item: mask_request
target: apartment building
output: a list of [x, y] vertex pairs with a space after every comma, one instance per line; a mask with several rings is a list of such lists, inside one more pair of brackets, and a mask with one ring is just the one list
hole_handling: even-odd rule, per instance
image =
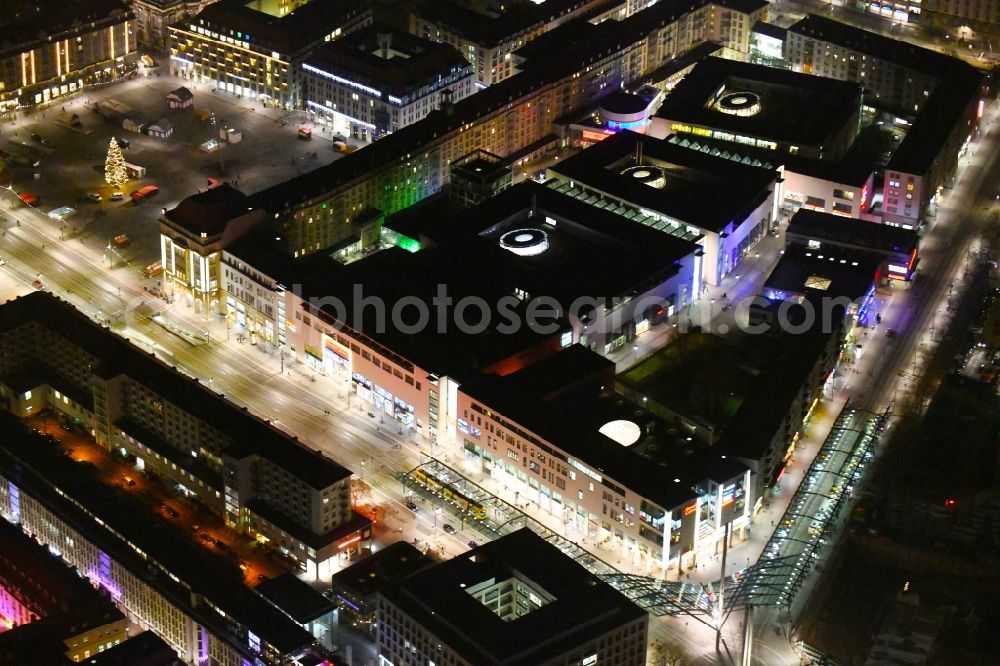
[[[0, 449], [0, 516], [60, 556], [92, 585], [101, 589], [125, 615], [129, 625], [156, 633], [186, 663], [213, 663], [222, 666], [240, 666], [246, 662], [280, 666], [295, 658], [312, 658], [317, 638], [243, 583], [236, 566], [197, 546], [180, 527], [159, 524], [139, 500], [105, 483], [94, 469], [64, 455], [58, 446], [33, 433], [14, 415], [0, 413], [5, 436]], [[88, 662], [98, 658], [93, 649]]]
[[173, 75], [214, 86], [222, 91], [257, 100], [264, 105], [298, 109], [304, 104], [304, 88], [301, 63], [314, 48], [372, 23], [371, 7], [366, 4], [331, 0], [220, 0], [209, 5], [189, 20], [169, 27], [170, 70]]
[[885, 108], [902, 116], [901, 121], [908, 126], [908, 132], [885, 167], [885, 185], [883, 195], [883, 221], [912, 229], [934, 213], [939, 194], [953, 182], [959, 159], [978, 127], [984, 104], [983, 76], [964, 61], [814, 15], [809, 15], [788, 29], [784, 53], [793, 70], [857, 82], [864, 85], [866, 104]]
[[[104, 449], [135, 457], [136, 470], [148, 469], [224, 518], [231, 528], [274, 546], [294, 561], [310, 577], [328, 576], [341, 558], [359, 550], [370, 534], [370, 522], [351, 508], [349, 471], [245, 411], [96, 325], [72, 307], [41, 291], [11, 302], [0, 308], [0, 329], [5, 349], [17, 349], [3, 356], [2, 376], [15, 378], [0, 388], [5, 407], [17, 415], [30, 415], [49, 408], [79, 419]], [[72, 341], [63, 336], [66, 330], [74, 331]]]
[[923, 14], [928, 20], [946, 22], [952, 24], [971, 22], [976, 23], [995, 24], [1000, 23], [1000, 4], [994, 0], [926, 0], [923, 6]]
[[316, 49], [303, 64], [306, 107], [318, 122], [332, 128], [335, 133], [373, 141], [418, 121], [436, 109], [461, 100], [475, 92], [472, 66], [450, 45], [433, 42], [383, 26], [372, 26]]
[[33, 539], [6, 520], [0, 520], [0, 623], [0, 663], [28, 663], [38, 658], [51, 660], [55, 664], [81, 662], [106, 651], [128, 639], [126, 618], [113, 603], [111, 595], [98, 588], [69, 568], [59, 555]]
[[[719, 11], [740, 12], [749, 17], [766, 12], [766, 3], [750, 0], [727, 3], [698, 5], [692, 10], [680, 11], [671, 3], [658, 3], [621, 21], [608, 20], [596, 25], [579, 20], [565, 24], [527, 45], [531, 53], [520, 66], [525, 71], [428, 117], [354, 154], [253, 196], [254, 205], [264, 207], [274, 219], [290, 255], [299, 256], [338, 244], [357, 234], [352, 222], [375, 209], [388, 215], [440, 191], [447, 184], [449, 163], [480, 148], [518, 163], [558, 146], [556, 119], [584, 108], [601, 97], [629, 83], [655, 78], [662, 65], [706, 40], [718, 39], [711, 17]], [[593, 45], [582, 55], [567, 46], [582, 43]], [[749, 51], [750, 32], [740, 32], [743, 51]]]
[[30, 2], [18, 0], [5, 8], [6, 17], [0, 31], [0, 113], [5, 114], [47, 103], [97, 84], [105, 84], [120, 79], [134, 71], [138, 57], [134, 32], [134, 16], [128, 6], [120, 0], [86, 0], [68, 5], [57, 0]]
[[567, 22], [580, 17], [591, 18], [609, 11], [614, 18], [620, 19], [630, 15], [645, 5], [645, 0], [625, 2], [618, 0], [548, 0], [544, 5], [525, 0], [501, 3], [465, 3], [458, 0], [444, 0], [439, 2], [423, 3], [410, 16], [410, 32], [421, 38], [450, 45], [460, 53], [473, 67], [476, 85], [485, 87], [505, 80], [516, 73], [512, 56], [516, 50], [541, 35]]
[[530, 530], [522, 529], [448, 561], [412, 575], [378, 593], [378, 643], [379, 665], [416, 663], [455, 666], [495, 666], [524, 662], [540, 666], [607, 664], [611, 666], [641, 666], [646, 663], [647, 614], [622, 595]]
[[135, 25], [138, 43], [145, 46], [151, 46], [158, 49], [164, 49], [168, 46], [169, 26], [177, 23], [198, 13], [205, 7], [216, 0], [132, 0], [132, 5], [135, 16]]

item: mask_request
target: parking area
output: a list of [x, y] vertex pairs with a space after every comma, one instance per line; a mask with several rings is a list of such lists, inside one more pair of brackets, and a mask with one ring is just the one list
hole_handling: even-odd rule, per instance
[[[109, 239], [126, 233], [132, 241], [128, 259], [141, 266], [159, 259], [158, 220], [162, 208], [173, 208], [184, 198], [206, 188], [210, 177], [233, 185], [248, 195], [341, 158], [342, 153], [334, 149], [332, 134], [310, 124], [305, 113], [262, 108], [259, 104], [163, 74], [155, 77], [142, 77], [76, 95], [65, 104], [30, 113], [0, 127], [0, 150], [25, 157], [24, 163], [9, 163], [13, 189], [19, 193], [30, 192], [37, 200], [33, 205], [44, 213], [67, 206], [75, 211], [60, 221], [66, 242], [107, 243]], [[125, 184], [123, 201], [110, 201], [113, 189], [104, 182], [104, 163], [111, 137], [127, 139], [128, 147], [123, 150], [125, 162], [146, 168], [146, 175]], [[150, 123], [165, 119], [174, 127], [170, 138], [158, 138], [130, 131], [107, 120], [94, 109], [110, 100], [117, 101]], [[218, 136], [223, 127], [235, 128], [243, 135], [239, 143], [223, 143], [221, 149], [207, 153], [199, 146]], [[168, 109], [167, 94], [179, 86], [188, 86], [195, 98], [191, 108]], [[129, 195], [149, 184], [160, 188], [156, 196], [137, 205]], [[299, 126], [312, 128], [312, 140], [299, 140]], [[88, 199], [88, 193], [101, 195], [100, 203]], [[39, 166], [29, 165], [37, 157]]]
[[195, 543], [240, 567], [247, 585], [254, 586], [260, 582], [291, 570], [277, 553], [273, 554], [259, 543], [228, 529], [219, 518], [197, 502], [189, 499], [154, 474], [136, 469], [135, 460], [116, 453], [110, 454], [102, 448], [79, 426], [50, 412], [44, 412], [28, 420], [29, 425], [52, 440], [69, 457], [75, 461], [92, 465], [104, 483], [122, 488], [148, 509], [152, 518], [180, 526]]

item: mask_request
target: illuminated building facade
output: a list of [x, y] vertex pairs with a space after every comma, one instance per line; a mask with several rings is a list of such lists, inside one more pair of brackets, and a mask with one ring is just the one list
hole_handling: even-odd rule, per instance
[[334, 132], [367, 140], [374, 140], [420, 120], [430, 112], [446, 104], [456, 102], [475, 92], [472, 66], [451, 46], [428, 41], [384, 26], [374, 26], [356, 32], [315, 50], [303, 65], [307, 109], [319, 122], [331, 126]]
[[0, 113], [10, 113], [18, 109], [44, 104], [94, 85], [108, 83], [120, 79], [134, 71], [138, 57], [131, 10], [121, 0], [87, 0], [67, 6], [61, 2], [52, 0], [39, 3], [22, 3], [31, 9], [12, 19], [16, 7], [5, 7], [8, 16], [0, 32]]
[[618, 557], [661, 577], [680, 563], [690, 567], [697, 557], [718, 553], [727, 524], [736, 539], [749, 526], [754, 504], [752, 475], [745, 465], [690, 439], [688, 432], [651, 413], [635, 402], [613, 393], [614, 364], [576, 345], [508, 376], [486, 376], [459, 387], [457, 410], [458, 433], [450, 447], [472, 467], [514, 491], [521, 502], [528, 502], [562, 522], [569, 539], [612, 544]]
[[926, 0], [923, 10], [929, 20], [941, 20], [954, 23], [956, 19], [965, 20], [975, 23], [1000, 24], [1000, 3], [995, 0]]
[[[296, 440], [246, 412], [94, 324], [71, 307], [40, 291], [0, 308], [0, 331], [5, 347], [17, 338], [19, 353], [5, 356], [4, 376], [15, 376], [20, 369], [39, 363], [42, 356], [53, 370], [25, 380], [23, 384], [0, 386], [7, 409], [21, 417], [49, 408], [79, 421], [107, 451], [134, 456], [137, 470], [149, 469], [224, 518], [231, 528], [275, 546], [310, 577], [326, 576], [346, 556], [361, 549], [370, 535], [370, 521], [352, 511], [349, 485], [350, 471], [304, 446]], [[72, 322], [73, 342], [61, 337], [68, 322]]]
[[222, 248], [262, 219], [262, 212], [249, 210], [245, 196], [226, 183], [191, 196], [172, 209], [163, 211], [160, 219], [161, 257], [164, 290], [170, 298], [183, 299], [203, 313], [225, 314], [224, 304], [220, 301], [222, 285], [220, 277]]
[[59, 558], [59, 548], [47, 548], [5, 520], [0, 520], [0, 658], [7, 663], [27, 663], [47, 659], [56, 664], [83, 661], [128, 640], [126, 617], [115, 607], [110, 594], [98, 589]]
[[[685, 149], [677, 144], [625, 130], [547, 168], [546, 184], [557, 191], [578, 197], [597, 206], [619, 209], [636, 224], [647, 226], [666, 234], [698, 242], [702, 249], [700, 274], [702, 281], [683, 288], [678, 295], [678, 308], [699, 298], [704, 283], [715, 285], [736, 269], [739, 263], [768, 231], [777, 218], [779, 174], [774, 167], [733, 162], [720, 156]], [[718, 192], [727, 192], [727, 197], [719, 197]]]
[[883, 106], [904, 116], [900, 121], [908, 127], [907, 134], [895, 151], [886, 167], [882, 209], [884, 222], [914, 229], [928, 216], [932, 216], [940, 193], [954, 179], [959, 159], [978, 127], [985, 101], [982, 74], [964, 61], [814, 15], [810, 15], [788, 28], [784, 52], [792, 70], [861, 83], [865, 86], [866, 104]]
[[203, 10], [202, 9], [216, 0], [133, 0], [132, 4], [135, 15], [135, 26], [139, 44], [161, 48], [166, 48], [169, 32], [168, 27]]
[[222, 91], [257, 100], [266, 105], [296, 108], [304, 104], [304, 88], [301, 68], [303, 60], [315, 48], [371, 23], [371, 8], [363, 4], [334, 0], [217, 0], [188, 21], [169, 27], [170, 70], [173, 75], [215, 86]]
[[459, 666], [493, 666], [521, 661], [542, 666], [580, 665], [637, 666], [645, 665], [648, 615], [620, 593], [525, 527], [464, 554], [403, 579], [378, 593], [378, 665], [419, 663]]
[[[478, 149], [522, 163], [555, 148], [558, 143], [556, 120], [565, 115], [581, 111], [605, 95], [635, 81], [657, 76], [665, 64], [705, 41], [738, 39], [743, 52], [749, 51], [750, 32], [734, 26], [766, 16], [767, 4], [754, 0], [698, 5], [692, 10], [678, 13], [673, 5], [661, 2], [620, 21], [609, 20], [597, 25], [579, 21], [560, 26], [528, 44], [520, 55], [520, 73], [407, 127], [360, 151], [258, 194], [252, 200], [272, 215], [290, 254], [297, 257], [340, 243], [353, 234], [353, 219], [375, 208], [389, 215], [440, 191], [447, 184], [449, 163]], [[581, 43], [593, 45], [582, 56], [570, 46]], [[722, 21], [721, 15], [743, 18]]]

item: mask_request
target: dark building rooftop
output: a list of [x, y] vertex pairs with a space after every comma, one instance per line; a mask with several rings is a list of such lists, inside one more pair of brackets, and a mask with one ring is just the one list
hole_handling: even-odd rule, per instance
[[468, 61], [451, 45], [430, 41], [384, 26], [369, 26], [318, 48], [306, 58], [305, 64], [377, 90], [384, 95], [402, 98], [416, 93], [423, 87], [439, 81], [442, 77], [458, 71], [472, 68]]
[[[442, 26], [468, 40], [487, 47], [494, 47], [511, 38], [515, 38], [530, 27], [547, 22], [570, 11], [585, 6], [591, 0], [547, 0], [543, 3], [536, 3], [529, 0], [511, 0], [500, 5], [499, 11], [479, 11], [455, 0], [436, 0], [418, 5], [415, 13], [419, 17]], [[610, 5], [612, 0], [607, 0], [598, 5]]]
[[786, 234], [788, 239], [798, 238], [824, 241], [857, 249], [877, 252], [910, 254], [918, 246], [918, 236], [916, 230], [909, 230], [899, 227], [815, 211], [803, 208], [796, 212], [791, 219]]
[[937, 78], [937, 84], [919, 112], [907, 135], [891, 157], [886, 169], [916, 174], [925, 174], [937, 158], [943, 145], [972, 102], [980, 95], [984, 79], [982, 74], [964, 61], [900, 40], [893, 39], [813, 14], [809, 15], [788, 28], [790, 32], [836, 44]]
[[764, 284], [765, 296], [770, 299], [784, 299], [791, 295], [799, 295], [808, 300], [829, 299], [845, 297], [853, 301], [862, 298], [872, 286], [881, 261], [867, 252], [841, 247], [823, 247], [811, 250], [807, 246], [794, 244], [788, 246]]
[[249, 209], [247, 197], [226, 182], [202, 192], [192, 195], [184, 199], [174, 208], [166, 211], [165, 215], [168, 220], [189, 232], [193, 237], [203, 234], [210, 238], [222, 234], [230, 220], [247, 213]]
[[[690, 500], [695, 494], [694, 487], [707, 479], [721, 483], [745, 471], [742, 463], [724, 458], [688, 438], [687, 434], [636, 404], [614, 393], [614, 363], [579, 345], [575, 345], [516, 373], [503, 377], [487, 376], [463, 385], [462, 391], [504, 416], [514, 420], [594, 470], [609, 477], [668, 510]], [[613, 439], [607, 426], [621, 420], [638, 426], [637, 439], [627, 444]], [[538, 439], [524, 432], [530, 440]]]
[[197, 24], [204, 20], [207, 25], [238, 39], [237, 33], [242, 33], [245, 43], [253, 45], [266, 46], [286, 55], [297, 54], [345, 23], [352, 17], [370, 10], [365, 2], [353, 2], [349, 0], [310, 0], [281, 17], [259, 10], [255, 6], [259, 4], [257, 0], [220, 0], [207, 6], [190, 21]]
[[73, 307], [48, 293], [38, 291], [0, 305], [0, 330], [8, 330], [34, 322], [58, 334], [71, 331], [73, 342], [99, 361], [93, 372], [103, 377], [127, 375], [188, 413], [226, 434], [232, 440], [233, 454], [242, 455], [251, 452], [272, 462], [317, 489], [323, 489], [350, 476], [351, 472], [338, 464], [308, 449], [297, 441], [203, 386], [195, 380], [189, 379], [160, 361], [95, 323]]
[[[445, 562], [415, 574], [381, 592], [382, 596], [395, 605], [469, 662], [478, 666], [524, 666], [542, 663], [622, 625], [642, 620], [644, 612], [625, 597], [528, 529], [522, 529]], [[499, 582], [516, 578], [543, 594], [548, 603], [507, 623], [470, 594], [469, 589], [492, 580]]]
[[259, 583], [255, 589], [257, 593], [263, 596], [297, 622], [303, 625], [333, 611], [335, 604], [292, 573], [286, 573], [279, 576]]
[[147, 630], [111, 648], [90, 657], [84, 663], [90, 666], [182, 666], [183, 662], [179, 659], [173, 649], [154, 633]]
[[397, 582], [412, 574], [433, 564], [434, 560], [423, 553], [407, 541], [397, 541], [356, 563], [334, 574], [332, 578], [332, 590], [334, 594], [345, 593], [361, 598], [370, 598], [387, 586]]
[[67, 31], [82, 30], [91, 32], [90, 23], [100, 23], [111, 18], [115, 22], [121, 22], [133, 15], [129, 7], [123, 0], [78, 0], [68, 3], [63, 0], [5, 0], [0, 18], [0, 57], [4, 57], [37, 42], [44, 42]]
[[[860, 114], [862, 89], [859, 84], [710, 56], [698, 64], [669, 92], [655, 116], [674, 121], [721, 129], [758, 137], [765, 137], [787, 143], [819, 146]], [[737, 111], [752, 115], [736, 115]]]
[[[721, 231], [730, 223], [740, 223], [768, 197], [777, 175], [776, 170], [750, 166], [684, 148], [666, 141], [624, 130], [565, 160], [561, 160], [549, 168], [565, 177], [638, 206], [661, 212], [683, 222], [713, 231]], [[622, 172], [630, 166], [662, 166], [665, 170], [665, 184], [661, 187], [652, 187], [632, 176]], [[641, 160], [637, 165], [636, 154], [641, 146]]]

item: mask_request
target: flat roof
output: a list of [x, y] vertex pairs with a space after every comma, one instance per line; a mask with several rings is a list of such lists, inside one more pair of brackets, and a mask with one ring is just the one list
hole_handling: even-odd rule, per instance
[[921, 175], [927, 173], [937, 158], [944, 143], [949, 137], [970, 106], [980, 95], [985, 76], [966, 62], [901, 40], [893, 39], [813, 14], [810, 14], [787, 29], [808, 38], [825, 41], [935, 77], [937, 84], [921, 108], [907, 134], [890, 159], [886, 169]]
[[[553, 297], [566, 307], [579, 297], [608, 298], [627, 295], [653, 287], [676, 274], [684, 260], [691, 261], [700, 248], [695, 242], [660, 232], [608, 211], [599, 209], [533, 181], [524, 181], [454, 219], [455, 234], [471, 230], [472, 234], [454, 246], [454, 252], [479, 256], [483, 261], [475, 265], [489, 268], [495, 279], [509, 286], [527, 291], [531, 297], [544, 296]], [[518, 231], [533, 234], [544, 240], [546, 250], [532, 256], [522, 256], [503, 247], [518, 236]]]
[[333, 575], [331, 582], [333, 592], [342, 591], [360, 597], [371, 597], [387, 586], [435, 563], [433, 559], [423, 553], [408, 541], [396, 541]]
[[[286, 55], [295, 54], [344, 24], [353, 17], [371, 11], [367, 3], [348, 0], [309, 0], [284, 16], [279, 17], [253, 8], [254, 0], [219, 0], [208, 5], [195, 16], [181, 24], [199, 24], [203, 21], [216, 29], [242, 33], [247, 44], [268, 45]], [[237, 39], [237, 34], [230, 34], [232, 38]]]
[[788, 237], [795, 236], [851, 246], [857, 249], [866, 249], [881, 252], [893, 252], [909, 254], [919, 245], [917, 231], [904, 229], [900, 227], [816, 211], [802, 208], [792, 216], [786, 232]]
[[[521, 425], [588, 467], [669, 510], [686, 502], [696, 495], [694, 487], [707, 479], [724, 482], [744, 472], [747, 468], [739, 461], [726, 459], [689, 438], [687, 434], [633, 402], [614, 393], [614, 363], [579, 345], [574, 345], [513, 374], [502, 377], [491, 375], [463, 384], [462, 391], [489, 408]], [[626, 446], [601, 431], [606, 425], [621, 421], [631, 423], [638, 427], [635, 441]]]
[[334, 610], [335, 604], [292, 573], [288, 572], [259, 583], [255, 588], [256, 592], [264, 597], [300, 624], [308, 623]]
[[453, 0], [437, 0], [419, 4], [414, 11], [417, 17], [434, 23], [477, 44], [489, 47], [496, 46], [506, 40], [514, 38], [531, 27], [548, 22], [571, 11], [591, 5], [598, 7], [614, 4], [614, 0], [547, 0], [537, 3], [530, 0], [509, 0], [500, 5], [495, 4], [478, 11], [466, 4]]
[[222, 234], [230, 220], [246, 214], [250, 209], [245, 195], [227, 183], [222, 183], [217, 186], [187, 197], [175, 207], [164, 212], [166, 219], [197, 237], [204, 233], [207, 237], [214, 237]]
[[853, 301], [865, 295], [872, 286], [881, 260], [867, 252], [841, 247], [827, 246], [812, 250], [806, 246], [794, 244], [788, 246], [764, 284], [765, 291], [776, 290], [789, 294], [801, 294], [808, 299], [847, 297]]
[[92, 23], [102, 23], [107, 20], [118, 23], [134, 17], [130, 7], [124, 0], [77, 0], [69, 4], [63, 0], [5, 0], [3, 13], [0, 19], [0, 57], [15, 53], [36, 42], [43, 42], [66, 31], [92, 32], [97, 29], [88, 25]]
[[[778, 176], [776, 169], [751, 166], [687, 149], [664, 140], [624, 130], [566, 159], [553, 164], [549, 169], [569, 179], [640, 207], [656, 211], [690, 225], [720, 233], [730, 223], [740, 224], [770, 196], [771, 189]], [[665, 185], [661, 188], [648, 186], [635, 177], [621, 173], [632, 166], [656, 166], [664, 169]], [[641, 147], [642, 163], [636, 164], [637, 147]]]
[[746, 335], [735, 345], [717, 336], [699, 332], [690, 332], [619, 376], [619, 382], [688, 420], [718, 433], [717, 443], [710, 449], [714, 454], [757, 461], [769, 448], [794, 399], [800, 392], [829, 336], [810, 332], [799, 335], [781, 334]]
[[[121, 488], [106, 485], [98, 478], [94, 467], [63, 455], [59, 446], [30, 433], [23, 422], [6, 412], [0, 412], [0, 431], [5, 433], [0, 451], [0, 467], [8, 477], [15, 479], [21, 490], [39, 501], [135, 576], [158, 591], [172, 604], [208, 627], [250, 660], [254, 657], [245, 641], [234, 632], [233, 621], [252, 630], [268, 643], [285, 653], [313, 644], [316, 638], [243, 584], [241, 571], [233, 564], [214, 556], [182, 533], [180, 527], [150, 518], [147, 508]], [[229, 616], [225, 619], [206, 604], [192, 604], [191, 590], [196, 590]], [[105, 583], [112, 587], [119, 584], [112, 580]], [[149, 554], [149, 559], [141, 556], [137, 550]], [[167, 576], [167, 571], [179, 580]]]
[[314, 50], [305, 60], [305, 64], [346, 78], [351, 81], [373, 88], [384, 94], [401, 98], [416, 93], [422, 88], [452, 74], [465, 70], [471, 75], [473, 67], [453, 46], [428, 40], [382, 25], [373, 25], [349, 34]]
[[[820, 145], [843, 128], [852, 118], [860, 114], [862, 90], [860, 84], [710, 56], [699, 63], [669, 92], [655, 116], [672, 121], [722, 129], [756, 137], [764, 137], [791, 144]], [[735, 115], [736, 111], [748, 114], [755, 109], [760, 109], [751, 115]]]
[[301, 443], [217, 394], [195, 380], [189, 378], [92, 321], [71, 305], [44, 291], [37, 291], [0, 305], [0, 330], [4, 331], [35, 323], [58, 335], [72, 331], [72, 342], [99, 361], [93, 372], [103, 377], [127, 376], [228, 437], [232, 447], [258, 454], [319, 491], [351, 476], [351, 472], [337, 463], [307, 448]]
[[765, 21], [758, 21], [753, 26], [751, 30], [752, 33], [756, 33], [782, 41], [784, 41], [787, 35], [787, 29]]
[[[469, 662], [479, 666], [540, 664], [621, 626], [645, 619], [645, 612], [616, 590], [528, 529], [524, 528], [474, 549], [453, 559], [417, 573], [379, 593]], [[467, 592], [467, 588], [494, 579], [499, 582], [515, 576], [548, 593], [553, 599], [536, 610], [509, 622], [504, 621]]]

